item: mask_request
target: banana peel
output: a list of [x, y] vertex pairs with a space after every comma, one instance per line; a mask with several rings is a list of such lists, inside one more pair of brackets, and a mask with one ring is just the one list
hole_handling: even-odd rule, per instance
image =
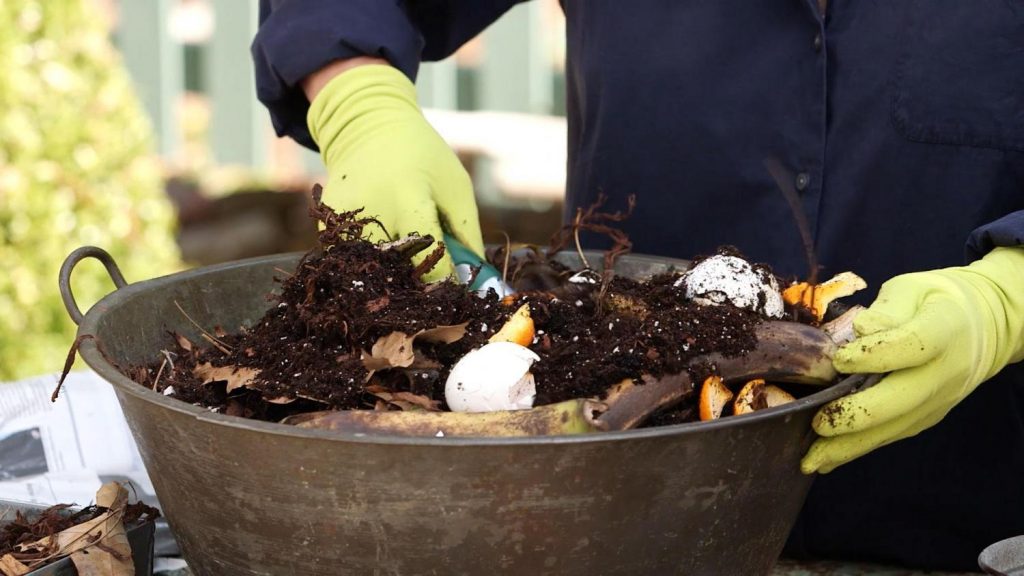
[[839, 375], [831, 362], [839, 346], [830, 334], [814, 326], [788, 321], [769, 321], [759, 324], [755, 329], [757, 344], [753, 350], [739, 356], [729, 357], [714, 353], [703, 356], [699, 360], [717, 366], [716, 372], [728, 383], [743, 382], [756, 378], [761, 378], [771, 381], [823, 386], [831, 385]]
[[[715, 373], [725, 383], [745, 382], [759, 378], [780, 382], [825, 386], [831, 385], [838, 375], [831, 361], [838, 346], [829, 333], [809, 325], [786, 321], [767, 321], [755, 327], [757, 342], [755, 349], [734, 358], [715, 353], [701, 356], [692, 360], [696, 364], [709, 364], [715, 366]], [[652, 414], [675, 405], [696, 393], [696, 387], [688, 372], [657, 378], [647, 375], [638, 380], [626, 379], [609, 388], [604, 399], [607, 409], [596, 417], [595, 423], [603, 430], [624, 430], [638, 427]]]
[[406, 437], [520, 437], [585, 434], [600, 431], [593, 415], [606, 409], [603, 403], [588, 399], [576, 399], [524, 410], [471, 413], [415, 411], [382, 411], [360, 410], [333, 411], [306, 413], [285, 418], [282, 423], [294, 425], [300, 428], [330, 430], [359, 434]]

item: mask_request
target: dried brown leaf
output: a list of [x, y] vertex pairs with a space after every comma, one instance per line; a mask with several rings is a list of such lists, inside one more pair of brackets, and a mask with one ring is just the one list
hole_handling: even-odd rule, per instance
[[17, 546], [19, 552], [41, 552], [46, 554], [48, 560], [61, 556], [82, 556], [81, 552], [88, 548], [102, 558], [105, 552], [113, 560], [100, 563], [95, 570], [86, 562], [78, 573], [83, 576], [133, 576], [134, 569], [131, 559], [131, 550], [122, 521], [127, 503], [128, 495], [127, 489], [119, 483], [112, 482], [102, 485], [96, 496], [96, 505], [109, 510], [92, 519], [70, 527], [54, 535], [29, 543]]
[[372, 371], [396, 367], [407, 367], [411, 365], [415, 358], [413, 347], [413, 342], [416, 335], [410, 335], [396, 331], [380, 338], [374, 343], [369, 356], [364, 356], [363, 363], [367, 370]]
[[437, 412], [441, 411], [439, 402], [424, 396], [403, 391], [399, 392], [393, 392], [379, 385], [370, 385], [366, 387], [366, 391], [384, 401], [399, 408], [404, 411], [417, 410], [424, 410], [433, 412]]
[[197, 365], [193, 370], [193, 374], [203, 380], [203, 384], [209, 384], [215, 382], [223, 381], [227, 383], [225, 392], [229, 393], [239, 388], [244, 387], [252, 388], [252, 384], [261, 371], [252, 368], [244, 367], [239, 367], [231, 365], [214, 367], [211, 363], [208, 362]]
[[11, 554], [7, 554], [0, 558], [0, 575], [5, 576], [22, 576], [29, 573], [30, 568], [16, 559]]
[[370, 352], [363, 354], [363, 364], [369, 373], [367, 380], [371, 377], [374, 371], [392, 368], [423, 367], [432, 367], [430, 361], [415, 354], [413, 343], [418, 340], [425, 342], [450, 344], [464, 337], [468, 323], [463, 323], [456, 325], [447, 325], [419, 331], [411, 335], [396, 331], [379, 338], [374, 344]]
[[[130, 546], [127, 550], [127, 556], [120, 546], [115, 548], [109, 543], [111, 539], [108, 537], [105, 541], [83, 550], [73, 553], [70, 557], [76, 568], [78, 576], [135, 576], [134, 567], [132, 563]], [[125, 546], [129, 546], [126, 535], [124, 541]]]
[[[410, 392], [398, 392], [393, 394], [393, 398], [391, 402], [397, 405], [400, 402], [410, 404], [413, 406], [427, 410], [437, 412], [441, 411], [440, 406], [440, 402], [421, 395], [417, 395]], [[403, 407], [403, 411], [409, 408]]]
[[264, 400], [269, 403], [273, 404], [282, 405], [289, 404], [295, 402], [298, 398], [291, 398], [284, 396], [273, 398], [266, 398], [264, 395]]
[[414, 340], [421, 340], [425, 342], [450, 344], [459, 340], [465, 335], [468, 322], [455, 325], [441, 326], [421, 331], [414, 336]]
[[190, 340], [186, 337], [179, 334], [175, 334], [176, 341], [181, 348], [187, 351], [191, 352], [193, 349], [193, 345]]

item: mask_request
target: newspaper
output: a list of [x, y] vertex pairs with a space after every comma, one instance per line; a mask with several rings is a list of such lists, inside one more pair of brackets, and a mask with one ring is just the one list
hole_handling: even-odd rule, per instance
[[137, 498], [149, 502], [155, 501], [155, 493], [112, 387], [92, 372], [77, 372], [69, 375], [58, 401], [52, 403], [51, 394], [56, 386], [57, 375], [48, 375], [0, 385], [0, 498], [45, 505], [60, 503], [90, 504], [100, 484], [108, 480], [128, 481], [133, 485]]
[[[91, 371], [69, 373], [57, 402], [50, 401], [57, 382], [57, 375], [48, 375], [0, 384], [0, 500], [10, 500], [46, 506], [62, 503], [84, 506], [91, 504], [99, 487], [107, 481], [129, 482], [135, 499], [159, 508], [154, 489], [112, 387]], [[175, 544], [163, 523], [157, 526], [157, 554], [174, 553]]]

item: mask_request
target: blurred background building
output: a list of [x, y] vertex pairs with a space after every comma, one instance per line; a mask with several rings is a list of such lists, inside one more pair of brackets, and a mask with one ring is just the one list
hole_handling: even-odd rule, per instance
[[[306, 192], [323, 175], [319, 156], [273, 134], [266, 111], [255, 97], [249, 46], [257, 26], [257, 3], [232, 0], [155, 0], [136, 2], [105, 0], [115, 38], [154, 125], [160, 154], [173, 177], [170, 190], [181, 214], [180, 242], [186, 261], [202, 263], [301, 248], [309, 237], [301, 231], [309, 223], [298, 197], [271, 197], [271, 193]], [[444, 62], [423, 64], [418, 80], [419, 96], [429, 119], [458, 153], [474, 178], [487, 239], [498, 242], [502, 231], [519, 241], [544, 242], [558, 224], [565, 179], [564, 60], [564, 21], [557, 0], [521, 4], [481, 36]]]
[[[249, 46], [257, 28], [256, 0], [1, 0], [0, 5], [0, 58], [6, 69], [0, 80], [0, 299], [0, 381], [59, 370], [75, 331], [60, 300], [55, 276], [64, 257], [80, 245], [99, 245], [112, 253], [130, 282], [157, 276], [185, 267], [310, 247], [315, 229], [306, 212], [310, 188], [324, 176], [318, 155], [274, 135], [266, 112], [255, 98]], [[418, 81], [419, 94], [428, 118], [459, 155], [474, 178], [486, 241], [501, 242], [506, 232], [514, 241], [544, 243], [559, 224], [565, 176], [564, 24], [557, 0], [539, 0], [521, 5], [445, 62], [423, 64]], [[99, 263], [85, 262], [76, 269], [73, 286], [83, 309], [114, 288]]]

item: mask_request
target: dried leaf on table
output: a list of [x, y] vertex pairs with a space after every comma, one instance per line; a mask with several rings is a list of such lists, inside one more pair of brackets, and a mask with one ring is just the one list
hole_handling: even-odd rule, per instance
[[21, 576], [28, 573], [30, 571], [29, 567], [19, 561], [9, 554], [7, 554], [0, 558], [0, 575], [5, 576]]
[[211, 363], [207, 362], [202, 364], [197, 365], [193, 371], [194, 375], [204, 380], [203, 384], [208, 384], [213, 382], [224, 381], [227, 383], [226, 390], [227, 394], [241, 387], [249, 387], [258, 375], [260, 370], [245, 367], [229, 366], [214, 367]]
[[135, 572], [131, 559], [130, 548], [126, 557], [121, 551], [109, 547], [104, 544], [98, 543], [97, 545], [74, 553], [71, 557], [79, 576], [134, 576]]
[[102, 485], [96, 495], [96, 505], [108, 510], [92, 519], [70, 527], [52, 536], [17, 546], [19, 553], [39, 553], [44, 555], [31, 566], [40, 565], [63, 556], [71, 556], [80, 576], [134, 576], [134, 570], [130, 548], [124, 526], [123, 519], [128, 498], [127, 488], [118, 483], [113, 482]]

